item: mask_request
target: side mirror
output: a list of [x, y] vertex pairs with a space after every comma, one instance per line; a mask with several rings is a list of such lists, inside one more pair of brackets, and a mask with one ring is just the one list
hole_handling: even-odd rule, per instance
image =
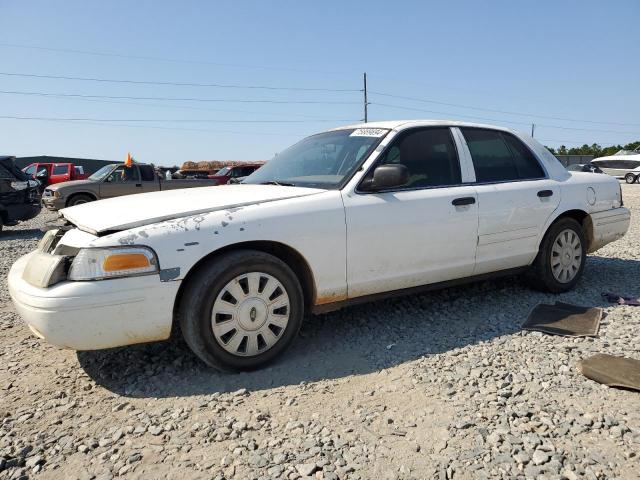
[[362, 188], [367, 191], [376, 191], [388, 189], [405, 185], [409, 182], [409, 170], [405, 165], [399, 164], [387, 164], [376, 167], [373, 173], [373, 177], [362, 183]]

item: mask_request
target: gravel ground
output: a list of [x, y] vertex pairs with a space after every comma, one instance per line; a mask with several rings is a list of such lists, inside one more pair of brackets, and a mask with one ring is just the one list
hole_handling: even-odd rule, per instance
[[[518, 278], [492, 281], [346, 309], [307, 321], [292, 349], [275, 365], [257, 372], [236, 375], [220, 374], [201, 365], [180, 340], [97, 352], [75, 352], [55, 349], [29, 334], [10, 304], [5, 279], [12, 261], [35, 247], [49, 213], [3, 232], [0, 241], [0, 479], [51, 478], [59, 479], [160, 478], [321, 479], [470, 478], [639, 478], [640, 426], [639, 393], [603, 387], [579, 374], [576, 362], [598, 351], [640, 358], [638, 335], [640, 308], [605, 304], [599, 294], [604, 289], [640, 297], [640, 185], [623, 185], [625, 204], [634, 211], [629, 235], [590, 256], [583, 278], [574, 292], [556, 296], [530, 291]], [[520, 331], [520, 326], [535, 303], [557, 300], [603, 307], [607, 314], [597, 339], [565, 338]]]

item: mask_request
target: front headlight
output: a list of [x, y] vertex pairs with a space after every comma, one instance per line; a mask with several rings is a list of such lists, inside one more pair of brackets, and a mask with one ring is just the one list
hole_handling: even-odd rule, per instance
[[146, 247], [115, 247], [111, 248], [93, 248], [81, 249], [73, 260], [68, 276], [69, 280], [79, 281], [92, 280], [98, 280], [121, 277], [145, 275], [157, 273], [159, 269], [157, 257], [154, 251]]

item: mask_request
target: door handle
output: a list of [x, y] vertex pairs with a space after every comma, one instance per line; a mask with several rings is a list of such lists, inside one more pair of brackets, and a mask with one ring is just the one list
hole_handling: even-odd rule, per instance
[[553, 191], [551, 190], [540, 190], [542, 191], [538, 191], [537, 196], [541, 198], [553, 196]]
[[457, 198], [452, 201], [452, 205], [457, 206], [461, 206], [474, 204], [476, 201], [474, 197], [460, 197], [462, 198]]
[[140, 183], [135, 184], [136, 187], [142, 187], [142, 184]]

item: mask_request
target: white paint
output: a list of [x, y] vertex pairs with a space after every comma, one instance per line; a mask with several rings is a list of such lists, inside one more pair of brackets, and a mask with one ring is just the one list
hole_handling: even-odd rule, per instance
[[[305, 259], [313, 275], [316, 305], [350, 298], [530, 264], [549, 225], [564, 212], [577, 209], [591, 215], [595, 248], [621, 237], [628, 227], [628, 210], [620, 207], [619, 182], [604, 175], [567, 172], [552, 154], [530, 137], [502, 128], [456, 122], [430, 121], [398, 121], [361, 124], [350, 127], [358, 130], [383, 129], [391, 130], [360, 168], [340, 191], [266, 185], [235, 185], [155, 192], [94, 202], [63, 210], [61, 214], [81, 228], [67, 231], [59, 244], [79, 248], [120, 246], [124, 244], [146, 245], [156, 251], [161, 269], [180, 269], [173, 281], [162, 282], [158, 275], [89, 282], [63, 282], [48, 288], [36, 288], [21, 278], [29, 256], [18, 260], [9, 274], [10, 291], [16, 307], [26, 321], [52, 343], [77, 349], [103, 348], [166, 338], [170, 333], [175, 297], [181, 282], [200, 260], [224, 247], [242, 248], [243, 242], [260, 241], [278, 242], [295, 250]], [[404, 129], [422, 126], [450, 126], [459, 155], [463, 185], [380, 193], [359, 193], [357, 187], [387, 145]], [[525, 142], [538, 158], [547, 173], [547, 179], [477, 185], [472, 160], [460, 130], [460, 126], [479, 126], [510, 132]], [[451, 205], [453, 198], [472, 196], [477, 202], [464, 208]], [[553, 190], [552, 197], [538, 198], [538, 190]], [[591, 188], [596, 196], [587, 196]]]

